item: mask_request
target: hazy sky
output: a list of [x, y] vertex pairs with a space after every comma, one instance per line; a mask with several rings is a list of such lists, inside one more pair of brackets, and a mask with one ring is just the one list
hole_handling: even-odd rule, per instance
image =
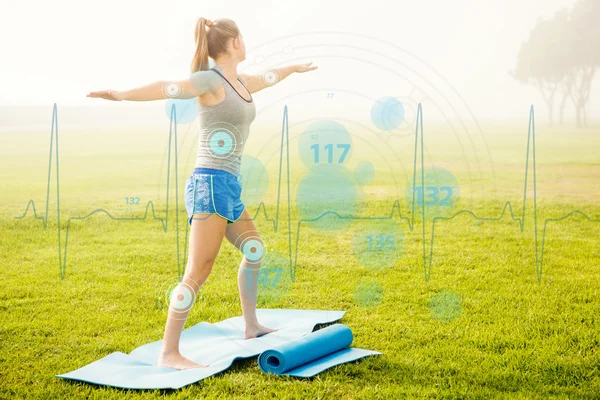
[[[84, 97], [88, 91], [107, 89], [124, 90], [157, 80], [188, 77], [193, 48], [193, 28], [199, 15], [212, 19], [227, 17], [236, 21], [245, 37], [248, 54], [268, 42], [290, 35], [300, 35], [312, 32], [335, 32], [363, 35], [393, 44], [400, 49], [392, 57], [403, 58], [417, 70], [425, 68], [402, 54], [408, 52], [428, 66], [427, 74], [438, 73], [451, 85], [478, 118], [510, 118], [517, 114], [526, 114], [528, 105], [534, 103], [538, 108], [538, 115], [546, 116], [546, 108], [538, 90], [517, 83], [507, 73], [514, 65], [519, 46], [528, 36], [538, 17], [549, 17], [558, 9], [572, 6], [575, 0], [437, 0], [407, 1], [371, 0], [363, 2], [320, 0], [286, 1], [260, 0], [176, 1], [136, 0], [70, 1], [64, 0], [25, 2], [0, 0], [0, 39], [3, 53], [0, 80], [0, 105], [50, 105], [54, 102], [64, 105], [97, 105], [99, 100]], [[344, 70], [344, 80], [334, 83], [338, 89], [352, 90], [357, 81], [372, 81], [374, 86], [387, 84], [377, 81], [379, 75], [375, 68], [371, 76], [363, 69], [354, 75], [351, 57], [342, 68], [313, 47], [314, 57], [309, 58], [324, 72], [330, 65]], [[330, 87], [328, 73], [317, 71], [309, 83], [290, 82], [285, 90]], [[600, 108], [600, 78], [596, 77], [591, 98], [591, 116], [597, 115]], [[261, 94], [260, 101], [269, 102], [269, 96], [282, 96], [282, 90]], [[339, 45], [350, 46], [349, 36], [343, 36]], [[390, 52], [385, 46], [380, 51]]]

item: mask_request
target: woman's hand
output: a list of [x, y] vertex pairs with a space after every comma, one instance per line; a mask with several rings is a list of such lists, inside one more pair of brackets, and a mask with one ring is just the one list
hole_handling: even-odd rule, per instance
[[115, 101], [120, 101], [124, 100], [124, 96], [122, 92], [110, 90], [103, 90], [105, 91], [90, 92], [87, 96], [87, 97], [98, 98]]
[[299, 64], [295, 65], [295, 72], [296, 72], [300, 73], [309, 71], [314, 70], [318, 68], [318, 66], [311, 66], [312, 62], [307, 62], [309, 63]]

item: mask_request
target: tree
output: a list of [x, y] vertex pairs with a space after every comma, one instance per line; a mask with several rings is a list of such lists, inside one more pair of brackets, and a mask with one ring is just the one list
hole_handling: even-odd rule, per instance
[[559, 84], [559, 89], [562, 94], [562, 100], [560, 104], [560, 117], [559, 124], [564, 125], [564, 112], [567, 101], [572, 97], [578, 67], [575, 54], [579, 39], [570, 20], [570, 16], [567, 9], [562, 9], [554, 15], [553, 22], [556, 42], [554, 42], [556, 49], [554, 62], [558, 64], [558, 69], [564, 74], [562, 79]]
[[574, 62], [577, 66], [573, 79], [574, 81], [574, 86], [570, 96], [576, 109], [577, 127], [587, 127], [589, 120], [586, 106], [589, 101], [592, 83], [597, 67], [600, 66], [600, 3], [596, 0], [579, 0], [575, 5], [571, 13], [571, 24], [576, 37], [577, 44], [574, 48]]
[[563, 117], [565, 98], [571, 91], [572, 84], [564, 79], [574, 67], [573, 59], [570, 55], [575, 35], [571, 32], [568, 17], [569, 13], [567, 9], [561, 9], [549, 20], [539, 18], [527, 41], [523, 43], [518, 53], [516, 69], [509, 74], [522, 83], [532, 84], [539, 88], [549, 110], [549, 125], [553, 125], [554, 107], [554, 100], [557, 90], [561, 89], [565, 93], [561, 107], [561, 122]]
[[570, 13], [567, 9], [561, 9], [548, 20], [539, 18], [527, 41], [522, 44], [517, 56], [517, 64], [515, 70], [508, 73], [521, 83], [532, 84], [539, 88], [549, 110], [549, 124], [553, 125], [554, 101], [557, 91], [562, 94], [559, 111], [561, 125], [564, 121], [564, 112], [567, 100], [571, 99], [575, 107], [578, 128], [588, 126], [587, 105], [589, 101], [592, 83], [596, 69], [600, 64], [600, 0], [578, 0]]

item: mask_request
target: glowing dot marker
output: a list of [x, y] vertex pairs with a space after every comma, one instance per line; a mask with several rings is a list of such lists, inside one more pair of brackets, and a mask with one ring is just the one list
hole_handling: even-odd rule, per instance
[[[177, 320], [184, 320], [196, 313], [199, 308], [193, 309], [196, 299], [201, 297], [200, 293], [196, 294], [192, 286], [188, 283], [175, 278], [174, 278], [164, 283], [161, 293], [158, 298], [158, 306], [169, 318], [173, 318]], [[194, 282], [193, 285], [199, 288], [198, 284]], [[187, 279], [192, 279], [188, 277]]]
[[165, 91], [167, 95], [167, 96], [172, 98], [176, 97], [180, 95], [182, 91], [181, 87], [177, 83], [173, 82], [166, 84]]
[[228, 132], [224, 130], [215, 130], [209, 134], [207, 140], [209, 144], [210, 151], [216, 156], [221, 157], [225, 156], [229, 154], [234, 150], [235, 146], [235, 138]]
[[277, 82], [278, 80], [277, 74], [276, 73], [272, 71], [269, 71], [264, 74], [264, 79], [267, 84], [273, 84]]
[[264, 252], [264, 248], [260, 240], [256, 238], [251, 238], [245, 242], [243, 246], [243, 252], [245, 256], [249, 261], [253, 262], [257, 262], [262, 256]]

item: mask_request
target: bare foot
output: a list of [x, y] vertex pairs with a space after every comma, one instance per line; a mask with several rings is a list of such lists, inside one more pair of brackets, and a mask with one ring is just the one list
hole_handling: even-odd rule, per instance
[[184, 357], [179, 353], [161, 353], [158, 362], [157, 367], [163, 367], [172, 368], [180, 370], [192, 368], [204, 368], [209, 366], [205, 364], [199, 364], [192, 361]]
[[244, 339], [256, 338], [263, 335], [273, 332], [277, 331], [279, 329], [269, 328], [264, 326], [260, 324], [250, 326], [246, 326], [244, 335]]

